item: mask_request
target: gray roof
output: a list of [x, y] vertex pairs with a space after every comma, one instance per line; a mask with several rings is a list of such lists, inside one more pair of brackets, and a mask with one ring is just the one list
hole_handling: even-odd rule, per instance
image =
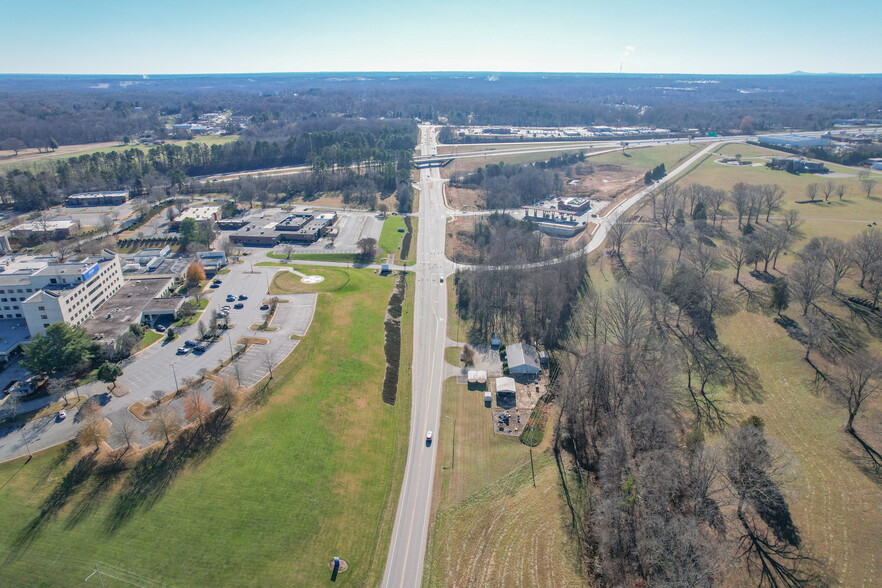
[[521, 343], [516, 343], [505, 347], [507, 357], [507, 361], [510, 369], [517, 366], [525, 365], [533, 367], [537, 370], [541, 369], [536, 348], [530, 345]]

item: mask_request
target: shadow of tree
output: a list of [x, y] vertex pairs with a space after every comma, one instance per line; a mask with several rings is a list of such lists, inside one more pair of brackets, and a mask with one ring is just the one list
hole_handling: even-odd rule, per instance
[[128, 464], [125, 459], [125, 451], [114, 452], [109, 460], [103, 461], [94, 469], [91, 488], [81, 497], [73, 507], [71, 515], [65, 522], [65, 529], [72, 529], [90, 515], [111, 490], [116, 482], [128, 468]]
[[40, 508], [39, 513], [29, 522], [27, 526], [20, 530], [13, 541], [8, 558], [14, 558], [18, 553], [32, 544], [46, 524], [51, 521], [68, 502], [78, 490], [89, 478], [98, 463], [96, 453], [93, 452], [79, 460], [63, 478], [48, 497], [44, 501]]
[[147, 452], [131, 471], [115, 499], [105, 523], [106, 533], [113, 534], [126, 524], [139, 511], [148, 510], [162, 497], [169, 486], [185, 467], [197, 464], [209, 456], [225, 437], [231, 428], [232, 420], [224, 410], [217, 410], [201, 426], [185, 430], [170, 444]]
[[851, 301], [846, 298], [839, 298], [842, 303], [850, 310], [852, 316], [860, 320], [866, 327], [868, 332], [873, 336], [882, 340], [882, 316], [878, 313], [864, 306]]

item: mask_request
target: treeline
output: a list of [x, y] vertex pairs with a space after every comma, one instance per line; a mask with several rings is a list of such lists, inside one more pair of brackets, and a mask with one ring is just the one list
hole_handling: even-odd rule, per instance
[[547, 126], [599, 125], [644, 125], [679, 130], [692, 129], [722, 131], [739, 128], [746, 115], [751, 117], [750, 127], [757, 131], [788, 127], [815, 130], [829, 127], [836, 118], [878, 117], [877, 97], [882, 87], [880, 76], [741, 76], [534, 74], [473, 75], [400, 73], [394, 75], [362, 74], [356, 79], [304, 74], [262, 74], [195, 76], [153, 76], [149, 79], [109, 76], [64, 78], [59, 76], [1, 76], [0, 81], [0, 139], [17, 138], [30, 147], [48, 146], [50, 137], [63, 144], [116, 140], [145, 131], [161, 132], [167, 116], [186, 122], [205, 112], [229, 111], [250, 121], [244, 135], [253, 140], [290, 135], [289, 126], [327, 117], [445, 120], [452, 124]]
[[561, 195], [564, 190], [563, 179], [559, 173], [551, 172], [534, 165], [507, 165], [502, 162], [497, 164], [490, 164], [480, 168], [460, 179], [451, 180], [452, 185], [481, 190], [487, 209], [499, 209], [514, 208], [534, 203], [554, 195]]
[[495, 212], [483, 220], [477, 221], [472, 230], [459, 230], [456, 237], [468, 248], [468, 252], [458, 251], [453, 255], [453, 260], [460, 263], [501, 265], [532, 262], [555, 258], [563, 254], [562, 241], [552, 239], [541, 234], [529, 219], [516, 219], [509, 215]]
[[514, 266], [459, 271], [455, 276], [458, 316], [472, 324], [472, 332], [468, 334], [470, 340], [486, 341], [494, 331], [509, 339], [537, 342], [549, 348], [556, 348], [563, 341], [579, 292], [585, 287], [588, 274], [584, 257], [544, 266], [525, 268]]
[[330, 166], [354, 166], [380, 169], [385, 191], [396, 190], [401, 177], [410, 170], [412, 154], [416, 139], [416, 130], [413, 124], [388, 121], [360, 124], [358, 129], [347, 128], [344, 121], [337, 121], [338, 129], [293, 135], [283, 142], [239, 140], [225, 145], [208, 145], [193, 142], [183, 145], [167, 144], [153, 147], [146, 151], [134, 148], [121, 152], [96, 153], [77, 156], [55, 162], [50, 168], [36, 171], [15, 169], [7, 172], [0, 183], [0, 199], [20, 210], [37, 210], [61, 203], [65, 194], [79, 191], [127, 188], [141, 194], [149, 192], [153, 187], [171, 183], [181, 189], [187, 178], [210, 172], [220, 173], [279, 166], [309, 164], [324, 175]]
[[775, 150], [791, 153], [842, 165], [855, 166], [868, 159], [882, 157], [882, 146], [869, 144], [865, 145], [857, 145], [852, 148], [843, 150], [838, 150], [820, 146], [803, 148], [798, 148], [783, 146], [775, 146]]

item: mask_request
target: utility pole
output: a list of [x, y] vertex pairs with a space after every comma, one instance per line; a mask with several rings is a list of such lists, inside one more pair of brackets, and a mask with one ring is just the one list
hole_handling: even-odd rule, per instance
[[533, 461], [532, 446], [529, 447], [530, 458], [531, 470], [533, 485], [534, 489], [536, 486], [535, 477], [535, 473]]
[[22, 438], [28, 452], [28, 461], [32, 458], [32, 454], [24, 431], [25, 427], [23, 425], [21, 429], [21, 432]]

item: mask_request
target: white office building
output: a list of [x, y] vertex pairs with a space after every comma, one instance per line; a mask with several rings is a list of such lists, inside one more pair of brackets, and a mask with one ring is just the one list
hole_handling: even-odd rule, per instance
[[8, 255], [0, 257], [0, 319], [25, 319], [30, 336], [41, 333], [52, 323], [65, 322], [71, 325], [80, 325], [92, 315], [96, 309], [124, 284], [119, 257], [113, 252], [106, 250], [101, 256], [60, 263], [54, 258], [49, 256]]

